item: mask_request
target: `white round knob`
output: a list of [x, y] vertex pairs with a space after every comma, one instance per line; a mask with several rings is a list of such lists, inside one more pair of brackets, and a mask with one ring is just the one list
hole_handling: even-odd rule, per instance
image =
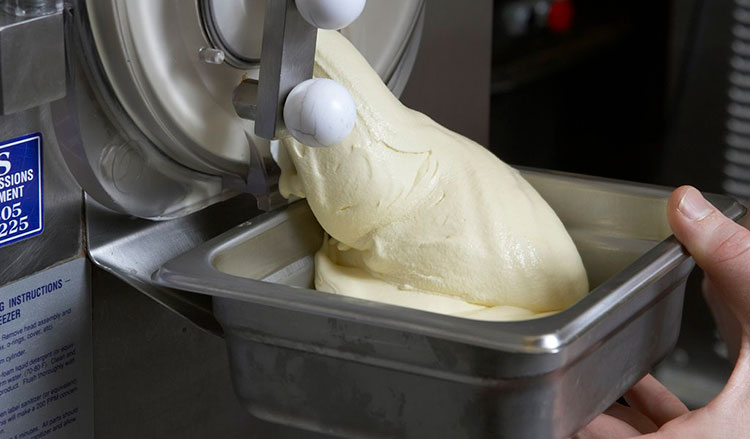
[[329, 147], [341, 142], [348, 137], [354, 126], [357, 114], [354, 102], [348, 90], [338, 83], [329, 79], [316, 78], [307, 80], [297, 85], [290, 93], [286, 101], [283, 112], [284, 121], [287, 128], [295, 139], [301, 143], [313, 147]]
[[303, 17], [312, 25], [318, 28], [324, 29], [337, 30], [346, 27], [358, 18], [365, 6], [366, 0], [296, 0], [296, 4], [297, 8]]

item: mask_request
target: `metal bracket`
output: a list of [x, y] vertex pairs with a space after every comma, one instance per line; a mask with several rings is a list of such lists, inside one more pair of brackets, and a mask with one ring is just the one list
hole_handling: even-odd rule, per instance
[[308, 23], [297, 10], [294, 0], [266, 0], [266, 15], [264, 25], [256, 118], [255, 133], [267, 139], [275, 139], [284, 102], [290, 91], [298, 84], [312, 77], [317, 35], [317, 29]]
[[0, 13], [0, 112], [4, 115], [15, 113], [57, 100], [65, 96], [66, 92], [65, 47], [62, 11], [46, 15], [31, 17], [17, 17], [4, 13]]
[[209, 207], [196, 213], [169, 221], [156, 222], [125, 216], [106, 208], [86, 196], [86, 229], [88, 253], [93, 263], [103, 270], [111, 273], [172, 311], [182, 316], [204, 330], [217, 335], [222, 335], [222, 329], [213, 316], [210, 297], [197, 295], [155, 285], [150, 276], [166, 262], [183, 253], [260, 213], [253, 209], [251, 199], [246, 194]]

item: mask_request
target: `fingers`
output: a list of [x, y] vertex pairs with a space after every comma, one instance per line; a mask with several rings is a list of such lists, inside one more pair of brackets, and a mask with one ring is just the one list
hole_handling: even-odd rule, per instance
[[647, 416], [631, 407], [629, 407], [616, 403], [607, 409], [604, 413], [615, 418], [619, 419], [633, 427], [641, 433], [651, 433], [657, 431], [658, 429], [657, 425], [650, 419]]
[[737, 361], [742, 340], [742, 328], [735, 314], [722, 297], [718, 293], [714, 285], [709, 278], [703, 278], [703, 286], [702, 286], [704, 297], [713, 316], [718, 330], [727, 347], [729, 360], [733, 365]]
[[743, 341], [733, 372], [721, 393], [706, 408], [716, 409], [720, 411], [733, 413], [736, 415], [741, 415], [740, 419], [745, 419], [750, 416], [750, 346], [746, 337]]
[[641, 434], [636, 428], [617, 418], [606, 414], [601, 414], [588, 425], [571, 439], [623, 439], [638, 436]]
[[624, 396], [629, 405], [635, 410], [646, 416], [658, 427], [684, 414], [689, 413], [687, 407], [675, 396], [652, 376], [647, 375], [632, 387]]
[[705, 199], [695, 188], [684, 186], [674, 191], [668, 203], [667, 212], [669, 223], [676, 237], [687, 249], [717, 288], [722, 297], [735, 311], [744, 327], [750, 328], [750, 257], [750, 231], [728, 219]]

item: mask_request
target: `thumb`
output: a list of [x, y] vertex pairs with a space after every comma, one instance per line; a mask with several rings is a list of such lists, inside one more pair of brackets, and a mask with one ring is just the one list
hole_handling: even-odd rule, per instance
[[750, 231], [726, 217], [705, 199], [698, 190], [689, 186], [684, 186], [675, 190], [669, 200], [667, 207], [668, 221], [676, 237], [687, 249], [716, 288], [717, 292], [735, 313], [745, 328], [750, 329]]

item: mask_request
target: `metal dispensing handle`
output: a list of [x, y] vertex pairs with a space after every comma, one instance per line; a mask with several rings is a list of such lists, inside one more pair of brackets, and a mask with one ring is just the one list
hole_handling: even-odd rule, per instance
[[[266, 12], [263, 35], [259, 80], [246, 79], [236, 90], [233, 102], [239, 116], [255, 120], [255, 134], [266, 139], [276, 139], [282, 121], [288, 119], [287, 126], [294, 137], [310, 146], [329, 146], [343, 139], [351, 131], [355, 115], [351, 98], [346, 90], [338, 84], [323, 83], [314, 87], [309, 83], [297, 95], [309, 95], [311, 91], [318, 102], [322, 101], [321, 109], [344, 108], [350, 122], [342, 125], [327, 135], [307, 137], [299, 135], [308, 132], [305, 128], [307, 121], [300, 102], [284, 112], [284, 104], [294, 89], [312, 78], [317, 28], [339, 29], [348, 25], [358, 17], [364, 8], [365, 0], [266, 0]], [[330, 105], [335, 100], [343, 100], [346, 106]]]

